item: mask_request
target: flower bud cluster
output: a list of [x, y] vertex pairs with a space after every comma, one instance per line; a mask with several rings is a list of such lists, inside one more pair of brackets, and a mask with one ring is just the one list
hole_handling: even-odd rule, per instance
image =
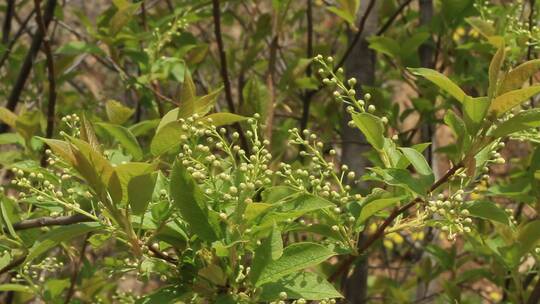
[[469, 210], [466, 207], [464, 200], [465, 192], [461, 189], [459, 189], [450, 196], [445, 198], [444, 194], [439, 194], [435, 199], [429, 200], [426, 209], [429, 215], [437, 220], [437, 223], [441, 230], [446, 233], [448, 240], [453, 241], [455, 240], [458, 233], [468, 233], [472, 231], [471, 227], [472, 221]]

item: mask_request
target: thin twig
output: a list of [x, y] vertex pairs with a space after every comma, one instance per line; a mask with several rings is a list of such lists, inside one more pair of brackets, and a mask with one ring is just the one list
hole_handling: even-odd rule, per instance
[[[10, 93], [5, 107], [11, 111], [14, 111], [18, 103], [26, 82], [29, 76], [36, 56], [42, 44], [45, 33], [40, 25], [34, 36], [30, 47], [23, 64], [21, 67], [20, 72]], [[43, 27], [46, 29], [53, 17], [56, 4], [56, 0], [48, 0], [46, 4], [43, 16]], [[0, 127], [0, 133], [5, 133], [9, 127], [5, 124], [1, 124]]]
[[376, 35], [379, 36], [385, 33], [386, 32], [401, 13], [412, 1], [413, 0], [407, 0], [401, 4], [396, 10], [388, 19], [384, 25], [377, 31]]
[[[307, 58], [313, 58], [313, 21], [312, 4], [312, 0], [307, 0], [307, 4], [306, 17], [307, 21], [306, 40], [307, 40], [306, 53]], [[310, 106], [313, 95], [314, 95], [312, 90], [304, 92], [303, 101], [303, 106], [302, 117], [300, 123], [300, 129], [301, 131], [307, 128], [308, 123], [309, 119]], [[312, 72], [312, 67], [310, 63], [306, 70], [306, 76], [311, 78]], [[302, 136], [304, 136], [302, 131]]]
[[[222, 35], [221, 24], [221, 17], [220, 4], [219, 0], [212, 0], [213, 15], [214, 27], [215, 38], [217, 43], [219, 56], [220, 60], [220, 70], [224, 88], [226, 100], [230, 113], [236, 113], [232, 93], [231, 85], [229, 77], [227, 62]], [[246, 139], [239, 124], [235, 122], [234, 126], [239, 134], [241, 144], [244, 150], [249, 153], [249, 147]]]
[[0, 59], [0, 68], [1, 68], [9, 57], [10, 54], [13, 47], [17, 41], [22, 35], [23, 34], [28, 23], [32, 18], [35, 12], [33, 9], [23, 21], [19, 27], [19, 28], [13, 37], [9, 42], [5, 51]]
[[36, 13], [36, 20], [40, 32], [43, 33], [43, 48], [46, 58], [46, 62], [48, 74], [49, 89], [48, 96], [47, 116], [46, 137], [51, 138], [53, 134], [54, 130], [54, 124], [56, 101], [56, 86], [54, 65], [54, 61], [51, 47], [49, 37], [47, 33], [47, 27], [45, 24], [41, 11], [41, 0], [34, 0], [34, 2]]
[[77, 261], [74, 266], [73, 272], [70, 281], [70, 286], [66, 295], [66, 297], [64, 303], [66, 304], [70, 303], [71, 300], [75, 292], [75, 289], [76, 283], [81, 266], [84, 260], [85, 252], [88, 245], [88, 241], [90, 234], [91, 233], [87, 233], [84, 240], [80, 251], [80, 255], [78, 260]]
[[352, 41], [350, 42], [348, 47], [342, 57], [334, 68], [334, 72], [335, 72], [341, 67], [342, 67], [354, 48], [356, 44], [360, 39], [365, 28], [365, 24], [376, 2], [376, 0], [370, 0], [369, 4], [368, 5], [364, 14], [360, 20], [358, 25], [358, 29]]

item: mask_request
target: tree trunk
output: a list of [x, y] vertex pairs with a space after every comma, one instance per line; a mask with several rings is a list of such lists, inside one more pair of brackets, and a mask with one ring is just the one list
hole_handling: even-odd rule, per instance
[[[378, 20], [377, 7], [374, 7], [367, 18], [359, 40], [353, 48], [351, 53], [344, 63], [347, 78], [355, 77], [358, 80], [355, 89], [357, 93], [363, 95], [362, 89], [362, 85], [373, 85], [375, 80], [375, 53], [368, 46], [366, 38], [377, 32]], [[364, 173], [368, 160], [362, 157], [363, 153], [371, 149], [361, 132], [357, 129], [348, 127], [348, 122], [352, 117], [344, 110], [342, 125], [342, 163], [346, 165], [359, 176]], [[358, 304], [367, 302], [367, 290], [368, 264], [367, 260], [361, 259], [355, 265], [351, 275], [343, 280], [343, 285], [344, 293], [347, 303]], [[361, 6], [357, 15], [358, 21], [364, 16], [370, 1], [362, 1]], [[349, 41], [353, 41], [354, 33], [349, 33]]]

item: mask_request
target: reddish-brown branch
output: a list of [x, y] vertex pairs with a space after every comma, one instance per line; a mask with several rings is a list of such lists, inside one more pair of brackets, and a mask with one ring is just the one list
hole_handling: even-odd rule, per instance
[[[359, 247], [357, 255], [350, 255], [329, 278], [330, 281], [334, 281], [342, 274], [346, 271], [358, 256], [363, 253], [376, 241], [383, 236], [386, 228], [391, 225], [395, 218], [399, 217], [398, 216], [422, 201], [421, 197], [417, 197], [417, 198], [410, 202], [398, 208], [395, 208], [392, 212], [383, 222], [371, 236], [363, 243]], [[444, 176], [443, 176], [438, 180], [429, 188], [428, 192], [432, 192], [442, 185], [462, 167], [462, 163], [459, 163], [446, 172]]]

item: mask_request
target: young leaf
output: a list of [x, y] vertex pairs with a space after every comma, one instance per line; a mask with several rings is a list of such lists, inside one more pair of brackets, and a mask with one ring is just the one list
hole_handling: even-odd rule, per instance
[[537, 86], [533, 86], [521, 89], [510, 91], [495, 98], [490, 105], [489, 112], [493, 114], [498, 117], [532, 97], [540, 92], [540, 85], [535, 85]]
[[485, 37], [487, 38], [495, 35], [496, 33], [495, 29], [492, 24], [487, 22], [483, 20], [479, 17], [467, 17], [469, 18], [465, 18], [466, 22], [470, 24], [473, 28]]
[[[114, 167], [114, 172], [109, 180], [108, 188], [113, 202], [117, 204], [124, 203], [128, 202], [128, 186], [131, 180], [135, 177], [145, 175], [151, 173], [154, 168], [154, 165], [146, 163], [138, 162], [131, 162], [118, 165], [119, 166]], [[153, 192], [153, 186], [152, 189]]]
[[416, 150], [411, 148], [401, 147], [403, 148], [399, 148], [407, 158], [413, 166], [418, 173], [424, 175], [428, 176], [433, 175], [433, 172], [431, 168], [427, 162], [422, 154]]
[[4, 122], [4, 123], [12, 128], [15, 128], [16, 121], [17, 119], [17, 115], [8, 109], [2, 106], [1, 108], [0, 106], [0, 121]]
[[255, 256], [253, 260], [252, 269], [250, 273], [250, 278], [253, 283], [257, 282], [264, 268], [273, 261], [277, 260], [282, 256], [283, 252], [283, 243], [281, 235], [281, 231], [274, 225], [269, 236], [262, 241], [261, 245], [256, 248], [255, 252]]
[[362, 132], [366, 137], [367, 141], [377, 150], [382, 150], [384, 146], [384, 127], [382, 121], [377, 117], [371, 114], [367, 113], [359, 113], [357, 114], [353, 114], [352, 117], [355, 124]]
[[[191, 76], [190, 72], [186, 68], [184, 75], [184, 81], [182, 85], [182, 88], [180, 98], [180, 103], [184, 105], [191, 103], [196, 97], [196, 88]], [[187, 116], [190, 116], [194, 113], [192, 113]]]
[[458, 101], [463, 102], [466, 96], [467, 96], [461, 88], [444, 75], [435, 70], [424, 68], [407, 68], [415, 75], [423, 77], [430, 81], [436, 85], [441, 89], [445, 91], [458, 100]]
[[75, 238], [83, 235], [90, 232], [95, 231], [101, 228], [101, 223], [90, 222], [88, 223], [81, 223], [58, 227], [42, 235], [30, 250], [28, 255], [25, 260], [25, 264], [29, 262], [40, 255], [57, 246], [62, 242], [68, 241]]
[[540, 127], [540, 109], [536, 108], [520, 112], [509, 119], [500, 124], [490, 135], [496, 138], [503, 137], [519, 131], [525, 130], [537, 127]]
[[128, 201], [131, 207], [132, 212], [136, 215], [140, 215], [144, 213], [148, 205], [152, 198], [157, 177], [157, 174], [152, 174], [148, 173], [143, 175], [135, 176], [129, 180], [127, 189], [128, 193]]
[[490, 99], [497, 95], [497, 90], [499, 75], [505, 56], [505, 45], [503, 39], [499, 47], [490, 64], [488, 73], [489, 77], [488, 99]]
[[519, 227], [518, 231], [518, 235], [517, 239], [520, 245], [521, 252], [526, 253], [533, 249], [537, 244], [540, 239], [540, 220], [534, 220], [524, 225]]
[[278, 259], [268, 264], [262, 271], [259, 278], [256, 283], [256, 286], [260, 286], [265, 283], [274, 282], [285, 276], [318, 264], [326, 260], [335, 254], [333, 251], [322, 245], [306, 242], [304, 243], [296, 243], [284, 248], [282, 256]]
[[486, 219], [502, 223], [503, 224], [508, 225], [508, 214], [492, 202], [488, 201], [477, 201], [466, 207], [472, 216]]
[[467, 96], [464, 100], [463, 104], [464, 120], [469, 134], [474, 136], [479, 129], [484, 120], [490, 105], [490, 100], [486, 97], [471, 98]]
[[302, 298], [306, 300], [321, 300], [331, 298], [341, 298], [342, 296], [334, 287], [332, 284], [314, 273], [308, 272], [301, 272], [289, 275], [288, 275], [275, 282], [265, 284], [261, 286], [262, 290], [259, 300], [264, 301], [271, 301], [279, 298], [280, 292], [286, 292], [288, 299], [297, 299]]
[[93, 127], [91, 123], [86, 116], [86, 115], [83, 114], [81, 119], [80, 136], [81, 139], [89, 143], [96, 151], [101, 152], [101, 147], [98, 140]]
[[200, 97], [195, 97], [189, 100], [189, 102], [182, 104], [179, 110], [178, 114], [178, 118], [187, 118], [193, 115], [193, 114], [197, 114], [201, 117], [207, 114], [214, 106], [218, 97], [222, 90], [222, 88], [218, 88], [220, 89], [215, 90], [204, 96]]
[[499, 92], [501, 94], [514, 90], [518, 89], [531, 77], [540, 70], [540, 59], [534, 59], [526, 62], [509, 71], [502, 83]]
[[358, 225], [363, 223], [373, 215], [382, 210], [388, 207], [392, 206], [396, 204], [405, 198], [405, 196], [400, 196], [398, 197], [393, 197], [376, 199], [368, 202], [367, 204], [363, 206], [357, 221]]
[[182, 128], [182, 124], [178, 121], [174, 121], [167, 124], [160, 129], [153, 138], [150, 145], [150, 150], [153, 156], [157, 156], [162, 154], [178, 146], [182, 143], [181, 139], [181, 135], [185, 134], [185, 132]]
[[114, 100], [107, 100], [105, 107], [107, 116], [110, 122], [114, 124], [123, 124], [134, 114], [134, 110], [125, 106], [119, 102]]
[[113, 124], [105, 123], [96, 123], [100, 127], [119, 142], [133, 158], [135, 160], [140, 160], [143, 156], [143, 152], [135, 136], [126, 128], [122, 126]]
[[183, 166], [179, 161], [176, 161], [173, 166], [170, 179], [170, 192], [176, 206], [180, 212], [184, 221], [191, 227], [191, 230], [203, 240], [208, 241], [213, 241], [217, 239], [219, 225], [209, 215], [208, 209], [205, 203], [204, 195], [199, 187], [188, 171]]
[[205, 123], [210, 124], [215, 126], [219, 126], [228, 125], [243, 121], [247, 119], [246, 117], [231, 113], [222, 112], [218, 113], [214, 113], [206, 116], [198, 120]]

